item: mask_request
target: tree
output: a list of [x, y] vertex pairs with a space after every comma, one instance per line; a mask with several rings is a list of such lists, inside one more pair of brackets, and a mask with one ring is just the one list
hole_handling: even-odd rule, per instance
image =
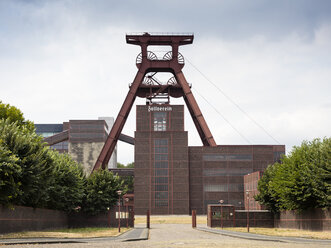
[[124, 182], [123, 183], [125, 187], [126, 191], [126, 192], [130, 192], [130, 193], [134, 192], [134, 177], [132, 176], [126, 176], [122, 177]]
[[8, 120], [9, 123], [13, 123], [15, 122], [20, 126], [26, 126], [29, 130], [33, 131], [34, 130], [34, 126], [33, 122], [27, 120], [23, 117], [23, 113], [17, 108], [8, 104], [5, 104], [0, 101], [0, 119], [4, 120]]
[[302, 210], [310, 208], [323, 208], [331, 206], [331, 138], [326, 138], [322, 140], [316, 139], [310, 142], [304, 141], [300, 147], [295, 147], [289, 155], [282, 158], [282, 163], [278, 163], [268, 167], [258, 185], [260, 193], [255, 197], [261, 204], [265, 205], [270, 209], [274, 211], [287, 210]]
[[126, 166], [126, 168], [134, 168], [134, 162], [130, 162], [132, 163], [128, 163]]
[[52, 175], [54, 179], [48, 189], [49, 200], [47, 204], [49, 208], [71, 212], [77, 207], [82, 205], [82, 201], [85, 195], [85, 191], [86, 179], [82, 166], [78, 163], [72, 159], [66, 154], [60, 154], [56, 151], [50, 149], [49, 152], [53, 160], [55, 167], [54, 171]]
[[134, 168], [134, 162], [129, 163], [126, 165], [123, 164], [119, 162], [117, 162], [117, 168]]
[[[122, 176], [119, 178], [122, 178], [124, 182], [123, 183], [127, 192], [133, 192], [134, 190], [134, 177], [132, 176]], [[117, 168], [125, 168], [123, 169], [130, 168], [134, 168], [134, 162], [129, 163], [126, 165], [123, 164], [118, 162], [117, 164]]]
[[18, 158], [14, 155], [6, 147], [3, 143], [2, 139], [0, 139], [0, 204], [6, 206], [11, 205], [12, 201], [22, 194], [22, 192], [20, 188], [21, 184], [19, 180], [21, 172], [21, 167], [17, 164]]
[[[47, 189], [53, 179], [51, 176], [54, 168], [51, 158], [48, 153], [49, 148], [45, 146], [41, 137], [29, 129], [31, 127], [25, 125], [21, 126], [16, 122], [11, 123], [11, 121], [7, 119], [8, 120], [0, 120], [0, 137], [4, 151], [7, 150], [7, 154], [15, 158], [18, 172], [16, 174], [18, 175], [16, 183], [20, 185], [20, 195], [14, 199], [12, 203], [20, 205], [35, 207], [45, 207], [48, 200]], [[2, 164], [3, 169], [5, 164]]]
[[119, 162], [117, 162], [117, 168], [125, 168], [127, 167], [123, 164]]
[[260, 204], [265, 206], [265, 207], [273, 212], [278, 212], [279, 210], [279, 203], [278, 201], [279, 197], [275, 191], [270, 186], [271, 181], [274, 177], [277, 166], [277, 164], [273, 164], [275, 165], [269, 165], [263, 174], [263, 175], [259, 182], [258, 181], [258, 186], [259, 194], [255, 196], [255, 200], [259, 202]]
[[123, 181], [118, 177], [120, 176], [115, 175], [107, 170], [101, 170], [101, 169], [92, 173], [87, 179], [86, 190], [86, 194], [85, 196], [82, 210], [86, 213], [92, 215], [96, 215], [100, 213], [106, 213], [108, 208], [112, 207], [116, 203], [118, 199], [118, 195], [115, 191], [123, 190]]

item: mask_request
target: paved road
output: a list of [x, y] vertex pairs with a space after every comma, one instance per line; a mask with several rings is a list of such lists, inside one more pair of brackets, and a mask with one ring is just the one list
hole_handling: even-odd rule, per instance
[[316, 244], [309, 244], [309, 245], [302, 243], [291, 243], [268, 241], [260, 241], [243, 239], [220, 235], [192, 229], [190, 225], [186, 224], [154, 224], [150, 230], [150, 239], [145, 241], [133, 241], [127, 242], [99, 240], [88, 242], [90, 243], [53, 244], [45, 245], [47, 244], [33, 245], [20, 245], [0, 246], [3, 247], [14, 248], [18, 247], [23, 248], [37, 248], [41, 247], [60, 248], [100, 247], [104, 248], [109, 247], [138, 247], [136, 248], [145, 247], [154, 247], [158, 248], [169, 247], [190, 247], [195, 248], [206, 247], [211, 248], [215, 247], [230, 248], [234, 247], [239, 248], [273, 248], [271, 247], [280, 248], [322, 248], [330, 247], [330, 245]]

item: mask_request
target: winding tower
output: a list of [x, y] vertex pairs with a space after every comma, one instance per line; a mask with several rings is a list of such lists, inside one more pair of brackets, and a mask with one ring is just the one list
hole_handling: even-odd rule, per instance
[[[142, 33], [138, 34], [126, 34], [126, 43], [141, 46], [141, 52], [136, 59], [136, 65], [138, 70], [133, 82], [129, 87], [129, 91], [106, 141], [98, 158], [94, 166], [93, 171], [101, 167], [105, 169], [108, 162], [113, 152], [134, 102], [136, 97], [146, 98], [148, 103], [152, 103], [156, 99], [165, 99], [169, 104], [169, 97], [183, 97], [204, 146], [213, 147], [217, 146], [213, 137], [203, 116], [187, 81], [182, 71], [185, 63], [184, 57], [179, 51], [179, 46], [193, 44], [194, 34], [165, 34]], [[148, 46], [164, 46], [171, 47], [171, 51], [166, 52], [163, 57], [159, 58], [156, 54], [148, 50]], [[165, 83], [160, 82], [154, 77], [157, 72], [166, 72], [174, 75]]]

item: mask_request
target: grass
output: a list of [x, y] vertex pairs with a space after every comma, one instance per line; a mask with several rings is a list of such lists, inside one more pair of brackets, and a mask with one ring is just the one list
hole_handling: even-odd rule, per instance
[[[316, 232], [301, 230], [291, 229], [269, 228], [250, 228], [251, 233], [261, 234], [274, 236], [301, 237], [305, 238], [322, 239], [331, 239], [331, 232], [329, 231], [320, 232]], [[187, 215], [179, 215], [155, 216], [150, 216], [150, 221], [151, 225], [154, 224], [192, 224], [192, 217]], [[135, 224], [146, 224], [146, 216], [137, 215], [139, 216], [135, 216]], [[197, 224], [207, 224], [207, 215], [197, 215]], [[247, 232], [247, 228], [235, 227], [237, 228], [224, 228], [224, 230], [227, 230], [241, 232]]]
[[15, 238], [38, 238], [42, 237], [49, 238], [86, 238], [105, 237], [118, 236], [118, 235], [127, 231], [131, 229], [129, 228], [121, 228], [121, 233], [118, 232], [118, 228], [74, 228], [72, 229], [61, 229], [45, 231], [30, 231], [26, 232], [12, 233], [0, 235], [0, 239]]
[[[250, 228], [250, 233], [268, 235], [272, 236], [293, 237], [311, 238], [314, 239], [331, 239], [331, 232], [329, 231], [317, 232], [303, 230], [291, 229], [271, 228], [256, 228], [252, 227], [254, 228]], [[241, 232], [247, 232], [247, 228], [241, 227], [234, 227], [230, 228], [224, 228], [224, 230], [234, 231]]]

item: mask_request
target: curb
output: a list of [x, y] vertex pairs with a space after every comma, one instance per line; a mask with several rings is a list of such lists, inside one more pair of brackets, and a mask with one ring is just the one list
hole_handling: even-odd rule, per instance
[[229, 233], [222, 231], [210, 230], [206, 228], [197, 228], [199, 227], [195, 228], [200, 231], [208, 232], [211, 233], [218, 234], [231, 237], [244, 239], [260, 241], [264, 241], [279, 242], [287, 242], [283, 240], [269, 238], [269, 236], [267, 237], [251, 237], [242, 235], [235, 233]]
[[102, 240], [117, 241], [123, 242], [130, 241], [148, 240], [149, 236], [149, 230], [146, 228], [135, 228], [131, 230], [114, 237], [107, 237], [85, 238], [70, 238], [66, 239], [48, 238], [33, 238], [0, 240], [0, 246], [4, 245], [37, 244], [55, 244], [74, 243], [78, 243], [97, 242]]
[[85, 243], [85, 241], [71, 240], [49, 240], [31, 241], [23, 240], [21, 241], [17, 241], [11, 242], [6, 241], [2, 242], [0, 240], [0, 246], [5, 245], [18, 245], [23, 244], [21, 245], [36, 244], [57, 244], [74, 243]]
[[133, 241], [148, 240], [149, 236], [149, 229], [147, 228], [136, 228], [122, 235], [117, 239], [115, 239], [122, 242]]
[[331, 240], [315, 239], [309, 239], [297, 237], [290, 237], [272, 236], [257, 234], [243, 233], [230, 231], [218, 230], [213, 230], [210, 228], [197, 227], [196, 230], [212, 233], [227, 236], [237, 238], [252, 240], [261, 241], [281, 242], [288, 243], [303, 243], [310, 244], [308, 243], [321, 244], [331, 244]]

